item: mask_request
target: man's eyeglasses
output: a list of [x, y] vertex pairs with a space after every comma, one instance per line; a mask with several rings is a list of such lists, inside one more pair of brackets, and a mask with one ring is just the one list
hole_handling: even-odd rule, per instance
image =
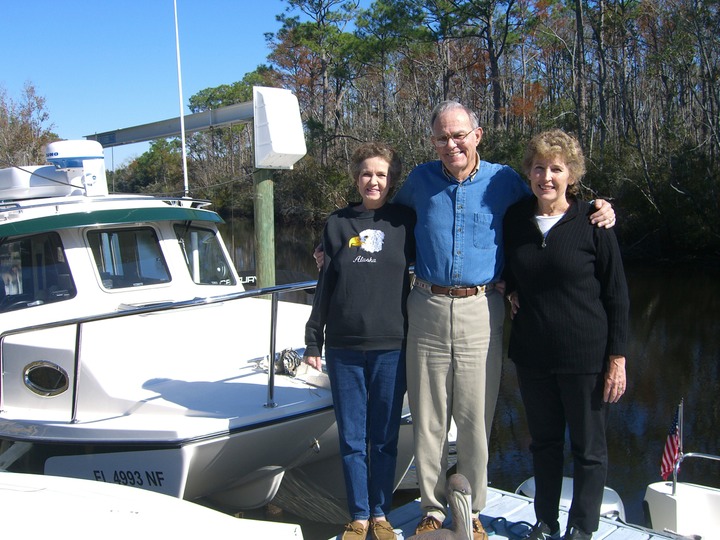
[[450, 139], [452, 139], [456, 145], [463, 143], [466, 139], [474, 130], [472, 130], [467, 133], [463, 134], [454, 134], [450, 137], [446, 136], [438, 136], [440, 137], [432, 136], [431, 140], [435, 146], [439, 148], [447, 146]]

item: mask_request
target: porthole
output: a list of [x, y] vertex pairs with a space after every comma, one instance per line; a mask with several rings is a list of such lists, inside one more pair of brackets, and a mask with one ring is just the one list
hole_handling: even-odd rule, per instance
[[67, 372], [62, 368], [56, 364], [46, 361], [37, 361], [26, 366], [24, 374], [24, 383], [32, 392], [41, 396], [48, 397], [56, 396], [66, 391], [69, 386], [69, 378]]

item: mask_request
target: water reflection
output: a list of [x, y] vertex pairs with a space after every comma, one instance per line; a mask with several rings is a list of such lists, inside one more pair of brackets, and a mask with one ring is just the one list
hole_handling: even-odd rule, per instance
[[[698, 264], [680, 268], [651, 265], [626, 265], [631, 301], [630, 342], [628, 357], [628, 390], [620, 403], [613, 407], [609, 429], [610, 467], [607, 484], [619, 492], [625, 504], [628, 521], [643, 524], [642, 500], [646, 484], [660, 480], [659, 472], [662, 452], [675, 407], [682, 397], [685, 401], [685, 424], [684, 443], [686, 451], [720, 454], [720, 402], [716, 399], [720, 388], [720, 315], [717, 298], [720, 294], [720, 271], [716, 268]], [[528, 434], [513, 365], [506, 359], [490, 449], [489, 476], [492, 486], [512, 491], [532, 473]], [[278, 284], [315, 279], [317, 274], [311, 253], [320, 236], [320, 231], [299, 227], [276, 227], [276, 260]], [[222, 232], [240, 270], [245, 276], [254, 273], [254, 245], [251, 222], [236, 220]], [[691, 482], [707, 482], [720, 487], [720, 464], [701, 460], [689, 460], [683, 464], [680, 479]], [[569, 458], [566, 462], [566, 474], [571, 475], [571, 464]]]
[[[322, 229], [314, 229], [310, 227], [284, 226], [276, 226], [276, 247], [275, 251], [276, 265], [276, 285], [317, 279], [318, 274], [312, 254], [313, 248], [320, 240]], [[252, 221], [236, 219], [231, 222], [220, 225], [220, 230], [234, 263], [241, 276], [255, 276], [254, 234]]]

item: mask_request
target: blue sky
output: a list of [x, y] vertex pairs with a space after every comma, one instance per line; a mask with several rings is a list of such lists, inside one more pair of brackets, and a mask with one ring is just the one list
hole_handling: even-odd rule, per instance
[[[39, 95], [44, 96], [54, 132], [64, 139], [82, 138], [86, 135], [177, 117], [179, 113], [178, 87], [173, 0], [0, 0], [2, 19], [0, 34], [0, 85], [12, 100], [19, 101], [25, 82], [31, 82]], [[281, 0], [177, 0], [184, 105], [193, 94], [203, 89], [242, 80], [243, 76], [265, 62], [268, 54], [264, 34], [281, 28], [275, 17], [283, 12], [288, 4]], [[105, 149], [106, 167], [116, 167], [147, 150], [147, 143]]]

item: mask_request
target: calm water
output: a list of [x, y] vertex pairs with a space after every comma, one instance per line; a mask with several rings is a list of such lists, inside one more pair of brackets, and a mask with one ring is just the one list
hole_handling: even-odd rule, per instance
[[[629, 354], [627, 358], [628, 388], [621, 402], [614, 406], [608, 431], [610, 466], [607, 484], [619, 493], [624, 502], [628, 521], [643, 524], [642, 500], [646, 484], [659, 480], [661, 455], [677, 403], [683, 398], [685, 405], [684, 450], [720, 454], [720, 312], [717, 299], [720, 295], [720, 266], [697, 263], [690, 265], [625, 265], [631, 301]], [[512, 363], [506, 360], [491, 442], [489, 469], [490, 482], [495, 487], [511, 491], [532, 474], [529, 439]], [[311, 252], [319, 237], [318, 231], [278, 227], [276, 234], [277, 283], [315, 279], [317, 274]], [[252, 227], [248, 222], [236, 222], [223, 233], [236, 258], [236, 266], [246, 275], [254, 273]], [[684, 481], [708, 482], [720, 488], [720, 464], [690, 458], [683, 464], [680, 477]], [[337, 528], [328, 532], [327, 526], [307, 527], [302, 524], [306, 540], [327, 539]], [[572, 470], [569, 458], [566, 462], [566, 474], [571, 475]]]

